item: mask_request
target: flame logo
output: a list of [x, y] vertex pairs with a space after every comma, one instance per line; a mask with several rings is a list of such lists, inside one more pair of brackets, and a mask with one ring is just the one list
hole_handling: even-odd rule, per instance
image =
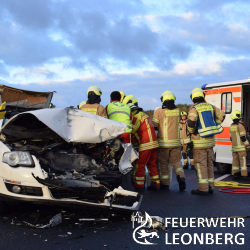
[[[143, 245], [155, 245], [158, 243], [152, 243], [148, 241], [147, 241], [146, 237], [152, 236], [151, 237], [152, 239], [155, 235], [158, 239], [159, 237], [157, 233], [158, 232], [154, 232], [148, 233], [144, 230], [141, 230], [140, 229], [146, 226], [146, 224], [148, 228], [150, 228], [152, 225], [152, 220], [150, 216], [145, 212], [145, 219], [144, 223], [143, 223], [138, 227], [134, 230], [133, 235], [133, 239], [134, 239], [136, 243]], [[144, 242], [139, 241], [136, 237], [136, 233], [140, 235], [139, 239], [140, 238], [144, 238]], [[149, 222], [148, 226], [147, 224]], [[140, 232], [138, 232], [139, 230], [140, 230]]]

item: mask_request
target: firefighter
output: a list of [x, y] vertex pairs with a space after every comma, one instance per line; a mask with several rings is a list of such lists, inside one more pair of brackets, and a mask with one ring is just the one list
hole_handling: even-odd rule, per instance
[[101, 116], [106, 118], [107, 116], [105, 108], [101, 105], [100, 106], [102, 92], [100, 88], [96, 86], [90, 86], [87, 91], [87, 96], [88, 98], [87, 102], [80, 107], [78, 108], [81, 109], [83, 111], [85, 111], [96, 115]]
[[111, 103], [106, 106], [107, 117], [112, 120], [121, 122], [127, 125], [126, 132], [119, 138], [123, 138], [123, 142], [126, 143], [131, 143], [132, 122], [132, 112], [129, 107], [129, 106], [124, 104], [120, 102], [121, 98], [121, 96], [120, 92], [116, 91], [115, 91], [110, 94], [111, 99], [110, 101]]
[[137, 98], [132, 95], [128, 95], [123, 99], [123, 103], [128, 105], [130, 103], [135, 104], [133, 105], [138, 106], [138, 102]]
[[139, 158], [136, 163], [135, 172], [135, 178], [134, 187], [137, 189], [144, 189], [145, 181], [145, 166], [147, 166], [150, 176], [151, 181], [151, 185], [146, 188], [149, 190], [160, 190], [160, 183], [159, 176], [157, 168], [157, 149], [159, 146], [157, 138], [154, 127], [148, 115], [144, 113], [142, 108], [138, 107], [133, 104], [129, 104], [133, 115], [133, 123], [132, 121], [133, 128], [132, 132], [138, 142], [139, 146]]
[[214, 135], [221, 133], [223, 129], [220, 124], [222, 123], [225, 117], [225, 113], [219, 109], [205, 102], [205, 96], [202, 89], [196, 87], [191, 93], [191, 98], [194, 104], [191, 107], [188, 114], [188, 122], [187, 120], [188, 131], [192, 134], [191, 139], [193, 143], [193, 155], [195, 166], [196, 171], [198, 179], [198, 189], [190, 191], [193, 194], [202, 195], [211, 194], [213, 193], [214, 185], [214, 164], [213, 166], [214, 156], [213, 147], [215, 146], [215, 142]]
[[[187, 113], [184, 111], [182, 111], [181, 114], [181, 119], [179, 124], [180, 126], [181, 139], [182, 149], [182, 155], [184, 163], [183, 169], [188, 169], [189, 164], [188, 163], [188, 158], [186, 153], [187, 145], [190, 141], [190, 137], [189, 133], [187, 129]], [[194, 169], [194, 162], [192, 158], [192, 156], [190, 159], [191, 169]]]
[[246, 148], [249, 148], [249, 142], [246, 137], [246, 131], [242, 123], [240, 122], [241, 118], [241, 112], [236, 110], [233, 110], [231, 114], [231, 118], [233, 121], [232, 125], [230, 127], [230, 136], [232, 143], [232, 152], [233, 156], [232, 167], [232, 171], [233, 179], [240, 179], [240, 175], [241, 176], [246, 179], [248, 175], [246, 162], [247, 154]]
[[171, 91], [165, 91], [161, 96], [162, 107], [157, 109], [154, 113], [153, 118], [153, 122], [154, 126], [158, 129], [158, 134], [157, 136], [159, 144], [158, 157], [158, 168], [160, 176], [161, 189], [169, 189], [170, 180], [168, 164], [170, 163], [173, 167], [175, 171], [179, 185], [180, 192], [186, 189], [185, 177], [181, 161], [181, 151], [180, 130], [179, 126], [180, 116], [180, 110], [176, 107], [175, 102], [176, 99], [174, 95]]

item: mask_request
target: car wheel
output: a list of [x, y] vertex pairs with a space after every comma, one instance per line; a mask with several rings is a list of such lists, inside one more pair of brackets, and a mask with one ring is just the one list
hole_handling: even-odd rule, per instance
[[217, 161], [216, 165], [217, 169], [220, 174], [230, 174], [231, 172], [231, 164], [222, 163], [218, 163]]

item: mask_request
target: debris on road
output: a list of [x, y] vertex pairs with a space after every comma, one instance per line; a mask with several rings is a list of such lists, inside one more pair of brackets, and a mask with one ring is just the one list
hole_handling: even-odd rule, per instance
[[49, 222], [48, 224], [44, 225], [37, 224], [35, 225], [32, 224], [24, 221], [24, 223], [27, 227], [28, 226], [35, 228], [41, 229], [54, 227], [58, 225], [62, 222], [62, 216], [60, 212], [59, 214], [55, 215]]
[[109, 221], [109, 219], [107, 218], [83, 218], [79, 219], [79, 221]]
[[68, 240], [72, 240], [77, 239], [84, 238], [85, 235], [78, 235], [80, 236], [76, 236], [68, 239]]

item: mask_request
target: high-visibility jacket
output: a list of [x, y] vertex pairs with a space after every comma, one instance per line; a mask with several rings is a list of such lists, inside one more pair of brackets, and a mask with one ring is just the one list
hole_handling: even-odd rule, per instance
[[106, 118], [107, 116], [105, 108], [102, 105], [98, 104], [85, 104], [80, 107], [80, 110], [91, 113], [96, 115], [101, 116]]
[[[215, 146], [215, 140], [214, 135], [203, 137], [201, 137], [200, 133], [195, 133], [197, 129], [199, 118], [199, 114], [196, 108], [194, 108], [192, 107], [196, 105], [195, 103], [190, 109], [188, 115], [188, 120], [189, 120], [195, 123], [195, 126], [189, 127], [190, 126], [187, 127], [189, 132], [191, 133], [191, 139], [193, 143], [194, 148], [198, 149], [202, 149], [211, 148]], [[212, 106], [214, 110], [214, 115], [217, 123], [221, 123], [224, 119], [225, 115], [225, 113], [218, 108], [214, 106]]]
[[132, 113], [129, 107], [129, 106], [126, 105], [118, 101], [114, 101], [106, 106], [107, 113], [108, 119], [121, 122], [127, 125], [126, 132], [127, 133], [131, 133], [132, 131]]
[[245, 136], [246, 138], [246, 131], [243, 125], [239, 123], [240, 124], [232, 124], [230, 127], [230, 136], [232, 143], [232, 151], [235, 152], [246, 151], [246, 146], [250, 145], [247, 139], [244, 143], [241, 139], [242, 136]]
[[182, 120], [179, 123], [180, 130], [181, 140], [181, 144], [186, 144], [190, 142], [190, 138], [189, 133], [187, 129], [187, 123]]
[[133, 116], [133, 123], [132, 121], [133, 128], [132, 133], [136, 135], [135, 136], [137, 139], [139, 143], [139, 151], [143, 151], [152, 149], [160, 147], [159, 146], [157, 138], [154, 127], [148, 115], [143, 112], [139, 112], [139, 113]]
[[217, 134], [219, 134], [223, 132], [223, 130], [222, 126], [215, 121], [214, 108], [211, 104], [204, 102], [202, 102], [195, 105], [194, 105], [192, 109], [196, 109], [197, 110], [199, 119], [198, 118], [197, 124], [197, 128], [199, 133], [201, 137], [206, 137], [211, 136]]
[[160, 147], [167, 148], [172, 148], [181, 147], [180, 134], [180, 129], [179, 125], [180, 117], [180, 112], [178, 108], [172, 110], [166, 109], [158, 108], [154, 113], [153, 119], [152, 119], [154, 127], [158, 127], [158, 132], [157, 136], [159, 144]]

